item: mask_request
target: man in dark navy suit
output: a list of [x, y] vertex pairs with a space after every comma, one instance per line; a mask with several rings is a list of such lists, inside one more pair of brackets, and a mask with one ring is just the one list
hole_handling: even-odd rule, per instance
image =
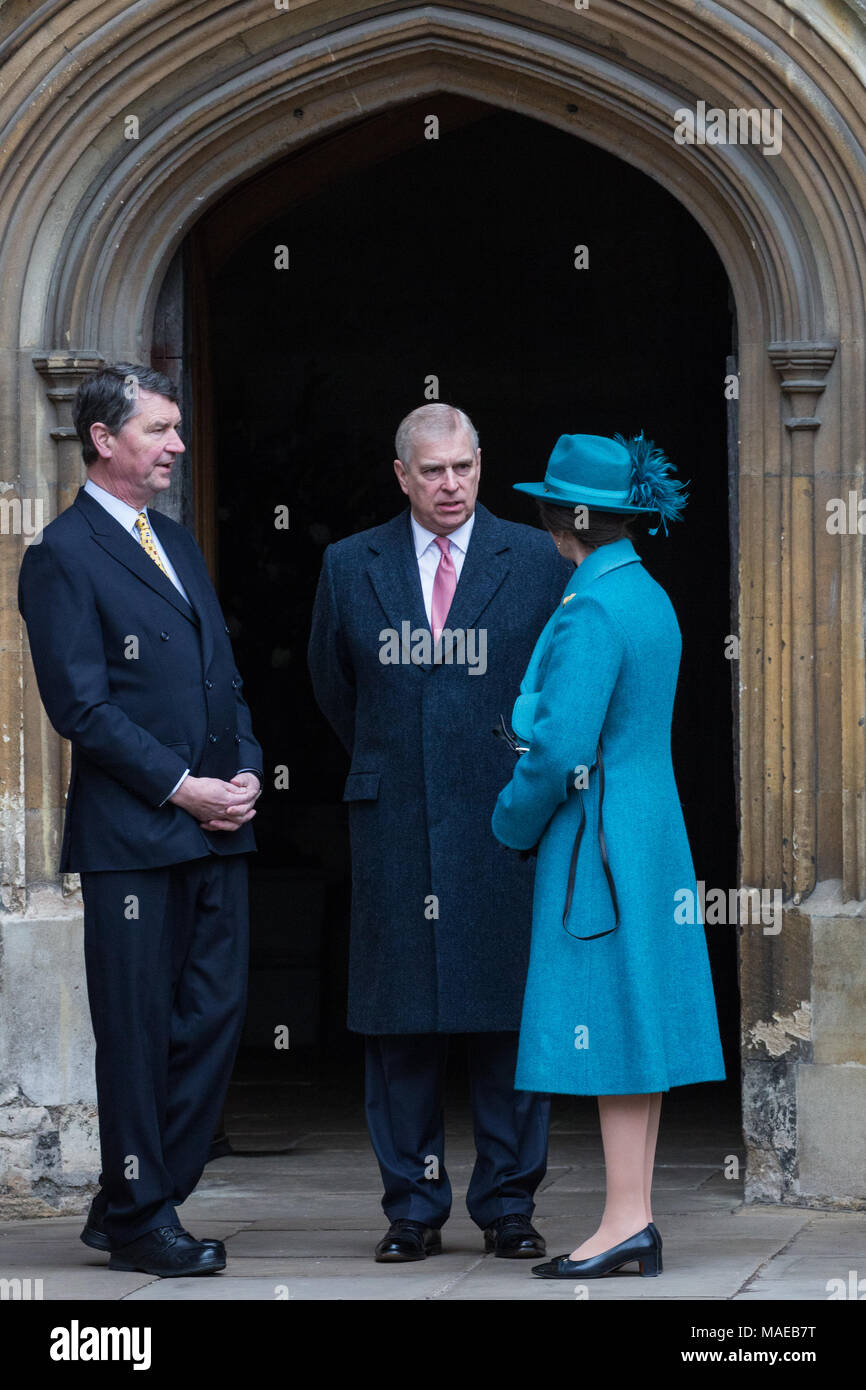
[[121, 364], [98, 371], [79, 387], [75, 417], [88, 475], [73, 504], [45, 528], [41, 543], [28, 547], [20, 574], [19, 597], [42, 701], [54, 728], [73, 745], [60, 870], [81, 873], [88, 993], [95, 1037], [102, 1175], [81, 1239], [111, 1254], [109, 1268], [170, 1276], [214, 1273], [226, 1265], [221, 1241], [197, 1241], [183, 1229], [174, 1209], [194, 1190], [219, 1119], [243, 1023], [248, 957], [247, 854], [255, 848], [251, 822], [262, 781], [262, 751], [254, 738], [223, 615], [199, 549], [185, 528], [146, 504], [169, 487], [175, 459], [182, 452], [176, 391], [168, 378], [150, 368]]
[[366, 1035], [366, 1114], [382, 1177], [389, 1229], [375, 1249], [377, 1262], [416, 1261], [439, 1252], [453, 1197], [445, 1162], [444, 1083], [450, 1035], [467, 1033], [476, 1158], [465, 1201], [488, 1251], [501, 1259], [542, 1256], [545, 1242], [531, 1223], [535, 1192], [546, 1170], [549, 1099], [514, 1089], [518, 1036], [530, 941], [533, 866], [495, 841], [489, 821], [501, 785], [513, 775], [514, 752], [492, 734], [500, 715], [509, 717], [529, 656], [573, 571], [540, 529], [499, 519], [477, 501], [481, 463], [476, 430], [464, 412], [437, 402], [412, 411], [397, 429], [395, 473], [409, 506], [389, 522], [339, 541], [326, 550], [312, 620], [308, 660], [317, 701], [352, 759], [345, 786], [352, 849], [352, 903], [348, 1027]]

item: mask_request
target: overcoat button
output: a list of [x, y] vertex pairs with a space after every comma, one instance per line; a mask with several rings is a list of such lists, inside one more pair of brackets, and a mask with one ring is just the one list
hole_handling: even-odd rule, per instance
[[213, 734], [208, 735], [210, 743], [216, 743], [218, 740], [217, 735]]
[[224, 629], [226, 634], [230, 636], [230, 628], [226, 624]]
[[241, 686], [241, 681], [236, 678], [231, 681], [232, 688], [236, 690]]
[[213, 682], [209, 679], [205, 679], [205, 687], [209, 690], [213, 688]]
[[164, 641], [168, 641], [170, 637], [169, 633], [163, 630], [160, 634], [161, 639]]
[[240, 744], [241, 738], [240, 740], [240, 736], [236, 734], [234, 737], [234, 740], [236, 744]]

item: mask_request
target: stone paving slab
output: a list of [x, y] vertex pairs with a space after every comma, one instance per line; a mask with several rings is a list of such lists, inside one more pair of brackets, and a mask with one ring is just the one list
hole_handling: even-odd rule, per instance
[[[337, 1270], [331, 1261], [324, 1262], [325, 1268], [316, 1271], [314, 1262], [303, 1262], [302, 1268], [285, 1261], [280, 1275], [240, 1277], [228, 1273], [206, 1279], [182, 1279], [157, 1281], [129, 1296], [126, 1302], [203, 1300], [255, 1300], [276, 1301], [280, 1299], [314, 1301], [364, 1300], [379, 1301], [413, 1301], [442, 1297], [463, 1271], [448, 1266], [446, 1257], [442, 1256], [412, 1265], [397, 1267], [368, 1280], [361, 1277], [359, 1271], [345, 1266]], [[372, 1265], [374, 1270], [384, 1271], [388, 1267]]]
[[[362, 1127], [357, 1129], [341, 1131], [330, 1131], [312, 1130], [299, 1133], [295, 1130], [292, 1142], [292, 1152], [296, 1153], [346, 1150], [356, 1152], [363, 1151], [372, 1152], [367, 1130]], [[233, 1129], [232, 1144], [235, 1148], [241, 1147]], [[225, 1160], [221, 1159], [215, 1162], [222, 1164]]]
[[[311, 1178], [315, 1179], [320, 1175], [361, 1173], [371, 1184], [380, 1185], [379, 1167], [370, 1151], [338, 1150], [270, 1152], [256, 1153], [255, 1160], [258, 1171], [271, 1182], [281, 1181], [290, 1187], [300, 1181], [303, 1185]], [[237, 1174], [242, 1174], [245, 1181], [249, 1170], [249, 1155], [235, 1155], [213, 1161], [206, 1169], [200, 1185], [207, 1186], [234, 1179]], [[460, 1156], [455, 1156], [453, 1161], [448, 1163], [449, 1168], [460, 1163]], [[565, 1171], [569, 1164], [560, 1164], [558, 1171]], [[465, 1162], [467, 1169], [471, 1166]]]
[[[730, 1229], [731, 1219], [697, 1220], [692, 1230], [682, 1227], [667, 1241], [665, 1272], [656, 1279], [642, 1278], [632, 1268], [599, 1281], [541, 1281], [531, 1275], [531, 1261], [503, 1261], [479, 1253], [476, 1232], [467, 1237], [475, 1249], [457, 1249], [463, 1242], [446, 1233], [446, 1253], [426, 1261], [404, 1266], [379, 1266], [372, 1260], [370, 1239], [376, 1232], [354, 1233], [353, 1245], [363, 1234], [364, 1248], [354, 1258], [348, 1248], [340, 1249], [341, 1232], [328, 1233], [334, 1256], [286, 1254], [270, 1232], [246, 1232], [230, 1241], [227, 1273], [212, 1281], [161, 1281], [139, 1288], [131, 1297], [136, 1301], [244, 1297], [275, 1299], [281, 1294], [291, 1299], [442, 1300], [612, 1301], [631, 1300], [737, 1299], [755, 1269], [771, 1259], [809, 1219], [804, 1212], [772, 1212], [757, 1223], [760, 1229]], [[799, 1297], [825, 1297], [822, 1267], [807, 1291], [798, 1280]], [[556, 1232], [549, 1244], [550, 1254], [558, 1253]], [[559, 1242], [565, 1251], [571, 1243], [566, 1231]], [[261, 1240], [261, 1255], [246, 1255]]]
[[[252, 1221], [245, 1229], [252, 1230], [309, 1232], [314, 1230], [351, 1232], [369, 1230], [378, 1232], [376, 1239], [385, 1233], [388, 1223], [379, 1205], [369, 1205], [362, 1211], [350, 1212], [342, 1216], [331, 1213], [311, 1215], [304, 1211], [293, 1211]], [[191, 1216], [187, 1224], [191, 1224], [195, 1220]], [[198, 1223], [204, 1231], [204, 1223]]]
[[809, 1213], [810, 1218], [777, 1256], [757, 1270], [740, 1296], [747, 1299], [829, 1298], [831, 1292], [840, 1293], [839, 1286], [830, 1282], [841, 1280], [845, 1298], [851, 1298], [856, 1290], [857, 1301], [866, 1297], [866, 1213]]
[[[196, 1194], [187, 1205], [183, 1218], [195, 1232], [226, 1238], [229, 1261], [226, 1273], [209, 1279], [153, 1280], [147, 1276], [109, 1272], [106, 1258], [83, 1247], [77, 1239], [79, 1220], [11, 1223], [0, 1229], [0, 1273], [4, 1278], [42, 1279], [45, 1300], [272, 1300], [286, 1290], [290, 1299], [579, 1301], [576, 1292], [591, 1301], [828, 1299], [827, 1280], [847, 1277], [850, 1269], [866, 1275], [866, 1219], [860, 1214], [823, 1214], [791, 1207], [754, 1207], [723, 1211], [698, 1210], [679, 1215], [665, 1223], [665, 1271], [655, 1280], [627, 1271], [576, 1289], [571, 1281], [540, 1281], [530, 1276], [531, 1262], [499, 1260], [482, 1254], [480, 1233], [466, 1216], [453, 1216], [444, 1230], [445, 1254], [412, 1265], [380, 1266], [372, 1258], [373, 1246], [385, 1229], [384, 1219], [371, 1203], [372, 1218], [349, 1227], [332, 1209], [327, 1221], [308, 1212], [275, 1229], [262, 1222], [243, 1225], [204, 1220], [205, 1202]], [[578, 1212], [538, 1220], [551, 1256], [570, 1250], [597, 1213], [595, 1197]]]
[[283, 1260], [290, 1258], [318, 1258], [322, 1257], [372, 1259], [374, 1247], [388, 1228], [384, 1217], [379, 1224], [368, 1228], [348, 1230], [336, 1227], [325, 1230], [318, 1227], [307, 1230], [289, 1229], [258, 1229], [241, 1231], [232, 1237], [228, 1249], [234, 1270], [235, 1261], [246, 1259]]
[[[697, 1210], [728, 1211], [736, 1209], [741, 1203], [741, 1194], [718, 1190], [708, 1185], [692, 1188], [653, 1189], [653, 1213], [659, 1225], [661, 1219], [674, 1214]], [[584, 1214], [586, 1220], [594, 1219], [597, 1226], [604, 1204], [604, 1193], [596, 1188], [566, 1191], [557, 1185], [539, 1195], [533, 1220], [562, 1216], [567, 1217], [573, 1213]]]
[[[674, 1305], [685, 1300], [713, 1301], [826, 1300], [828, 1279], [866, 1278], [866, 1213], [824, 1213], [803, 1208], [742, 1205], [742, 1182], [725, 1179], [723, 1170], [727, 1155], [743, 1156], [737, 1109], [722, 1112], [711, 1098], [664, 1102], [654, 1193], [654, 1214], [665, 1238], [665, 1271], [659, 1278], [640, 1277], [635, 1269], [578, 1287], [571, 1281], [544, 1281], [531, 1277], [532, 1261], [508, 1261], [484, 1255], [482, 1237], [465, 1210], [465, 1189], [475, 1156], [466, 1104], [448, 1107], [446, 1162], [455, 1188], [452, 1215], [443, 1232], [444, 1254], [412, 1265], [376, 1265], [372, 1249], [388, 1225], [381, 1207], [380, 1176], [364, 1125], [360, 1070], [355, 1089], [279, 1084], [234, 1087], [227, 1115], [234, 1148], [255, 1150], [251, 1158], [236, 1152], [209, 1165], [197, 1190], [179, 1213], [193, 1234], [225, 1239], [229, 1259], [224, 1275], [170, 1280], [108, 1271], [106, 1258], [79, 1243], [82, 1216], [0, 1223], [0, 1278], [43, 1279], [43, 1298], [135, 1302], [362, 1301], [624, 1301]], [[594, 1099], [556, 1099], [548, 1173], [538, 1193], [535, 1223], [546, 1239], [550, 1256], [569, 1251], [596, 1228], [604, 1203], [603, 1156]]]
[[302, 1218], [306, 1225], [324, 1220], [328, 1224], [366, 1227], [382, 1220], [381, 1190], [349, 1193], [339, 1191], [293, 1194], [281, 1184], [280, 1190], [270, 1191], [229, 1184], [218, 1189], [198, 1190], [182, 1210], [181, 1218], [186, 1227], [212, 1220], [230, 1221], [242, 1211], [246, 1223], [283, 1223]]
[[[151, 1282], [150, 1275], [110, 1271], [107, 1266], [107, 1256], [97, 1256], [92, 1262], [85, 1247], [79, 1246], [82, 1255], [64, 1250], [55, 1251], [52, 1256], [41, 1260], [22, 1258], [12, 1261], [4, 1260], [0, 1268], [0, 1277], [8, 1279], [41, 1280], [41, 1299], [46, 1302], [63, 1301], [121, 1300]], [[31, 1297], [36, 1298], [36, 1287], [31, 1283]]]
[[[532, 1261], [507, 1261], [481, 1256], [479, 1232], [469, 1223], [449, 1222], [443, 1233], [446, 1253], [426, 1262], [407, 1266], [377, 1266], [370, 1256], [377, 1232], [355, 1232], [348, 1238], [338, 1231], [312, 1233], [310, 1248], [318, 1246], [319, 1258], [302, 1258], [295, 1233], [246, 1231], [230, 1240], [228, 1277], [266, 1278], [287, 1285], [292, 1297], [319, 1297], [310, 1280], [335, 1280], [335, 1295], [366, 1299], [404, 1297], [468, 1300], [544, 1300], [581, 1297], [606, 1301], [626, 1298], [657, 1299], [733, 1299], [758, 1266], [774, 1257], [807, 1222], [810, 1214], [797, 1210], [772, 1208], [760, 1211], [756, 1221], [745, 1223], [729, 1216], [708, 1218], [704, 1213], [679, 1222], [667, 1239], [665, 1272], [657, 1279], [643, 1278], [629, 1269], [610, 1278], [578, 1285], [571, 1281], [539, 1281], [530, 1274]], [[551, 1254], [564, 1252], [572, 1246], [572, 1228], [558, 1225], [544, 1231]], [[437, 1288], [431, 1292], [427, 1275], [438, 1277]], [[344, 1294], [347, 1279], [354, 1280], [354, 1293]], [[413, 1281], [409, 1294], [402, 1286], [404, 1278]]]
[[57, 1241], [65, 1232], [66, 1238], [78, 1238], [83, 1226], [83, 1215], [65, 1215], [52, 1218], [34, 1218], [3, 1223], [0, 1227], [0, 1259], [8, 1242], [17, 1243], [26, 1242], [29, 1247], [44, 1241], [50, 1244]]
[[[653, 1186], [653, 1198], [658, 1192], [682, 1188], [693, 1189], [709, 1186], [718, 1173], [718, 1165], [658, 1165], [654, 1171]], [[549, 1186], [554, 1184], [557, 1192], [604, 1192], [604, 1165], [581, 1165], [566, 1170], [559, 1176], [555, 1176]], [[741, 1192], [742, 1184], [727, 1183], [728, 1194], [734, 1201], [738, 1195], [737, 1186]]]

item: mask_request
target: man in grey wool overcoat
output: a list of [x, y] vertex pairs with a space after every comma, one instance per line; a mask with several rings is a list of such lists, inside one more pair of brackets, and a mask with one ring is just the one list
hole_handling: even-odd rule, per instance
[[477, 1159], [466, 1203], [490, 1253], [515, 1259], [544, 1254], [544, 1241], [531, 1225], [534, 1193], [546, 1169], [549, 1099], [514, 1090], [518, 1035], [530, 935], [533, 864], [495, 842], [489, 823], [498, 792], [513, 772], [514, 752], [492, 730], [510, 710], [536, 639], [560, 598], [571, 569], [537, 528], [498, 519], [476, 501], [481, 468], [477, 434], [466, 414], [438, 402], [413, 411], [398, 427], [395, 472], [410, 506], [388, 522], [327, 547], [313, 614], [308, 660], [317, 701], [351, 757], [343, 798], [349, 805], [352, 881], [348, 1027], [366, 1035], [366, 1115], [384, 1186], [383, 1208], [392, 1225], [375, 1250], [379, 1262], [417, 1260], [441, 1251], [440, 1231], [451, 1210], [451, 1188], [444, 1161], [443, 1090], [449, 1034], [467, 1033]]

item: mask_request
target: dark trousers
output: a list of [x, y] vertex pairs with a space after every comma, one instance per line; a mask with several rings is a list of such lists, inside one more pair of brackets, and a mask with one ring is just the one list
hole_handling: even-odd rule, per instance
[[96, 1074], [102, 1165], [95, 1213], [109, 1236], [123, 1244], [161, 1226], [179, 1224], [173, 1208], [185, 1200], [199, 1180], [218, 1124], [243, 1025], [248, 964], [247, 862], [244, 855], [210, 856], [164, 868], [84, 873], [81, 877], [84, 902], [85, 958], [90, 1009], [96, 1044]]
[[[434, 1228], [442, 1227], [451, 1210], [452, 1192], [444, 1161], [445, 1142], [443, 1103], [449, 1036], [444, 1034], [374, 1035], [366, 1038], [366, 1115], [371, 1141], [378, 1160], [385, 1189], [382, 1205], [389, 1221], [406, 1217]], [[535, 1192], [546, 1170], [550, 1097], [513, 1089], [519, 1035], [515, 1032], [468, 1034], [469, 1067], [476, 1159], [465, 1201], [473, 1221], [483, 1229], [500, 1216], [517, 1212], [532, 1216]]]

